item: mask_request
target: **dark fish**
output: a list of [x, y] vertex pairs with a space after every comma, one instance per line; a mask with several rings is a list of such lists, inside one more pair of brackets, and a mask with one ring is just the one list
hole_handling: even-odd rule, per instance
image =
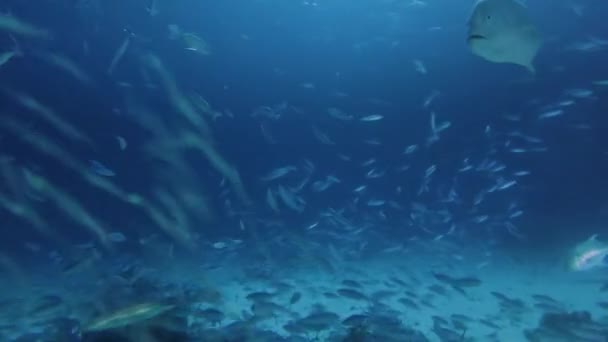
[[464, 287], [473, 287], [480, 286], [482, 281], [477, 278], [473, 277], [462, 277], [458, 278], [439, 273], [433, 273], [434, 277], [438, 280], [445, 283], [450, 285], [453, 287], [463, 288]]
[[490, 293], [500, 301], [500, 305], [504, 308], [511, 309], [523, 309], [527, 306], [526, 305], [523, 300], [512, 298], [510, 298], [499, 292], [493, 291]]
[[434, 323], [434, 325], [449, 325], [449, 321], [439, 316], [434, 315], [433, 317], [432, 315], [432, 319]]
[[563, 312], [565, 311], [563, 307], [562, 308], [559, 304], [541, 303], [536, 303], [535, 305], [534, 303], [534, 308], [541, 310], [545, 312], [551, 312], [556, 313]]
[[308, 333], [309, 332], [306, 328], [306, 327], [299, 324], [298, 323], [298, 322], [291, 321], [284, 325], [283, 324], [283, 329], [288, 332], [295, 335], [303, 335]]
[[332, 312], [316, 312], [296, 321], [297, 324], [309, 330], [316, 331], [316, 332], [328, 329], [339, 322], [339, 316]]
[[533, 330], [526, 331], [529, 341], [606, 341], [606, 334], [605, 325], [593, 320], [590, 313], [586, 311], [572, 311], [574, 312], [551, 313], [545, 313], [541, 318], [537, 328]]
[[446, 274], [438, 273], [433, 273], [433, 276], [438, 280], [441, 282], [449, 284], [451, 284], [454, 280], [455, 279]]
[[452, 286], [452, 289], [464, 296], [466, 297], [467, 295], [466, 291], [461, 287], [457, 286]]
[[438, 308], [427, 299], [424, 299], [420, 301], [421, 304], [429, 308], [433, 309], [437, 309]]
[[340, 297], [337, 294], [329, 292], [325, 292], [324, 291], [323, 296], [330, 299], [335, 299]]
[[397, 285], [387, 280], [383, 281], [382, 284], [386, 287], [392, 288], [397, 287]]
[[337, 292], [340, 296], [355, 300], [362, 300], [366, 301], [370, 299], [364, 294], [356, 290], [347, 288], [342, 288], [337, 290]]
[[495, 297], [502, 301], [510, 301], [511, 299], [505, 295], [501, 293], [496, 291], [492, 291], [491, 294]]
[[216, 309], [210, 308], [209, 308], [201, 311], [200, 310], [200, 315], [206, 320], [210, 322], [211, 324], [215, 326], [219, 326], [224, 319], [225, 317], [224, 313]]
[[465, 315], [461, 314], [452, 314], [450, 317], [453, 325], [457, 330], [462, 331], [466, 331], [469, 329], [467, 325], [468, 324], [475, 322], [473, 319]]
[[393, 330], [402, 328], [402, 321], [398, 318], [399, 312], [395, 311], [394, 313], [392, 310], [388, 312], [380, 314], [371, 315], [368, 320], [368, 325], [374, 327], [378, 330], [383, 330], [381, 331], [387, 332]]
[[278, 304], [272, 302], [266, 301], [259, 301], [251, 306], [251, 310], [254, 315], [259, 318], [268, 318], [275, 317], [279, 314], [291, 314], [291, 312], [286, 308]]
[[410, 291], [405, 291], [404, 293], [408, 296], [414, 298], [418, 298], [417, 294], [414, 293]]
[[261, 302], [270, 301], [274, 296], [275, 295], [267, 292], [252, 292], [247, 295], [246, 298], [247, 299], [254, 302]]
[[465, 315], [461, 314], [453, 314], [449, 317], [453, 320], [462, 321], [460, 322], [471, 323], [475, 321], [471, 318]]
[[564, 305], [553, 298], [546, 295], [541, 295], [537, 294], [532, 296], [532, 297], [538, 302], [534, 304], [534, 308], [541, 310], [548, 313], [552, 312], [553, 313], [558, 313], [566, 311]]
[[291, 297], [289, 302], [291, 306], [292, 305], [296, 303], [300, 300], [302, 296], [300, 292], [295, 292]]
[[343, 325], [352, 327], [355, 326], [361, 326], [365, 324], [369, 317], [369, 316], [362, 314], [353, 314], [342, 321]]
[[375, 292], [371, 295], [371, 299], [375, 301], [380, 301], [391, 297], [396, 295], [397, 293], [393, 291], [384, 290], [380, 290]]
[[496, 329], [501, 329], [501, 327], [489, 320], [485, 319], [479, 319], [479, 322], [484, 325], [491, 328]]
[[362, 285], [358, 282], [354, 280], [350, 280], [346, 279], [348, 280], [343, 280], [342, 283], [344, 286], [356, 288], [362, 288]]
[[277, 281], [272, 283], [272, 287], [275, 288], [276, 288], [276, 292], [279, 293], [287, 291], [293, 288], [294, 286], [286, 282], [281, 281]]
[[420, 309], [417, 303], [410, 299], [405, 297], [401, 298], [398, 301], [405, 306], [412, 309], [418, 310]]
[[328, 311], [325, 306], [324, 304], [320, 303], [314, 303], [312, 306], [311, 312], [323, 312]]
[[555, 303], [555, 304], [559, 303], [558, 301], [549, 296], [540, 294], [534, 294], [536, 295], [532, 295], [532, 298], [536, 300], [536, 301], [550, 303]]
[[457, 320], [452, 319], [452, 323], [453, 327], [459, 331], [464, 331], [468, 329], [468, 328], [465, 322]]
[[429, 285], [429, 290], [437, 294], [442, 295], [446, 295], [447, 293], [446, 289], [439, 285], [435, 284], [430, 286]]
[[194, 290], [187, 291], [187, 295], [191, 298], [191, 301], [202, 302], [214, 305], [222, 304], [223, 300], [222, 293], [217, 290], [213, 288], [202, 287]]
[[451, 329], [449, 329], [437, 324], [436, 323], [433, 327], [432, 331], [439, 337], [440, 341], [464, 341], [464, 335], [466, 331], [464, 332], [458, 332]]
[[409, 287], [409, 284], [408, 284], [402, 280], [396, 277], [391, 277], [388, 279], [396, 284], [406, 287]]
[[515, 310], [520, 310], [525, 308], [525, 304], [522, 300], [511, 298], [501, 293], [497, 292], [492, 292], [490, 293], [498, 299], [499, 299], [501, 307], [504, 309], [512, 310], [517, 309]]
[[420, 279], [413, 275], [410, 275], [409, 278], [414, 285], [417, 286], [422, 286], [423, 284], [423, 283]]

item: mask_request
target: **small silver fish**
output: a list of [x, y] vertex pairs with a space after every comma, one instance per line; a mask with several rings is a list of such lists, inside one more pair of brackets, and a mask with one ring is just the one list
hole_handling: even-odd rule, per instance
[[418, 145], [414, 144], [415, 145], [409, 145], [403, 153], [406, 154], [410, 154], [414, 152], [418, 149]]
[[112, 232], [107, 234], [107, 239], [112, 242], [118, 243], [122, 243], [127, 241], [127, 239], [125, 235], [123, 233], [119, 232]]
[[127, 34], [125, 38], [119, 47], [116, 51], [108, 68], [107, 71], [108, 74], [112, 74], [117, 65], [120, 61], [127, 50], [134, 35], [133, 33], [127, 30], [125, 30], [126, 34]]
[[261, 180], [266, 182], [278, 179], [279, 178], [283, 177], [289, 173], [296, 171], [298, 169], [294, 166], [283, 166], [285, 167], [280, 167], [272, 170], [265, 176], [261, 178]]
[[12, 50], [4, 52], [0, 54], [0, 67], [1, 67], [7, 63], [15, 57], [19, 57], [23, 56], [23, 53], [17, 42], [15, 38], [12, 35], [10, 36], [14, 43], [14, 47]]
[[121, 136], [116, 136], [116, 138], [118, 142], [119, 146], [121, 150], [125, 150], [127, 147], [127, 143], [126, 139]]
[[367, 202], [368, 207], [369, 206], [372, 207], [383, 206], [386, 202], [383, 200], [376, 199], [372, 199]]
[[92, 171], [99, 175], [108, 177], [112, 177], [116, 175], [116, 173], [112, 170], [107, 167], [100, 162], [95, 160], [89, 160]]
[[374, 114], [366, 116], [360, 118], [360, 121], [366, 122], [370, 122], [382, 120], [384, 117], [383, 115], [377, 114]]
[[543, 113], [538, 116], [538, 119], [545, 119], [559, 116], [563, 114], [565, 112], [561, 109], [557, 109], [559, 110], [554, 110]]

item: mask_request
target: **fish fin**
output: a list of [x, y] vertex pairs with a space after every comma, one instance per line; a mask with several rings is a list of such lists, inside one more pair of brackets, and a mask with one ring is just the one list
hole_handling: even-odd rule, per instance
[[598, 234], [594, 234], [588, 238], [587, 241], [596, 241], [597, 239]]

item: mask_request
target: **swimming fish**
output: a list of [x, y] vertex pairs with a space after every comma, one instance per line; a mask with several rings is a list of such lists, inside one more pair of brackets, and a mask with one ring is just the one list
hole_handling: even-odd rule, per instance
[[101, 176], [109, 177], [113, 177], [117, 174], [112, 170], [107, 167], [100, 162], [95, 160], [89, 160], [91, 170], [95, 173]]
[[183, 44], [185, 49], [191, 51], [196, 52], [202, 55], [209, 55], [211, 52], [210, 48], [206, 41], [195, 34], [190, 32], [183, 32], [179, 26], [175, 24], [168, 25], [169, 33], [169, 39], [174, 40], [178, 40], [182, 44]]
[[528, 14], [525, 6], [516, 0], [477, 0], [468, 23], [469, 27], [467, 41], [472, 53], [494, 63], [510, 63], [523, 66], [533, 73], [535, 72], [533, 62], [541, 46], [541, 39], [540, 34]]
[[261, 178], [262, 181], [266, 182], [278, 179], [283, 177], [292, 172], [297, 171], [297, 167], [289, 165], [287, 166], [281, 167], [274, 169], [268, 173], [268, 174]]
[[372, 114], [360, 118], [360, 121], [367, 122], [378, 121], [384, 118], [384, 116], [379, 114]]
[[116, 136], [116, 139], [118, 143], [121, 150], [125, 150], [127, 148], [128, 144], [126, 140], [126, 139], [121, 136]]
[[600, 267], [608, 267], [608, 244], [597, 240], [597, 234], [595, 234], [586, 240], [576, 245], [572, 251], [568, 264], [569, 269], [573, 271], [585, 271]]
[[158, 15], [159, 11], [157, 6], [157, 0], [151, 0], [151, 2], [149, 6], [146, 9], [150, 16], [154, 16]]
[[16, 17], [10, 14], [0, 14], [0, 31], [4, 31], [15, 34], [20, 36], [32, 38], [42, 38], [47, 39], [52, 38], [48, 31], [38, 28], [26, 22], [22, 21]]
[[12, 35], [10, 36], [14, 43], [14, 48], [11, 50], [1, 53], [0, 54], [0, 67], [7, 63], [15, 57], [19, 57], [23, 56], [23, 53], [14, 37]]
[[123, 57], [130, 45], [131, 41], [135, 35], [131, 32], [129, 30], [125, 29], [126, 36], [125, 38], [119, 47], [114, 54], [111, 62], [107, 70], [107, 74], [112, 74], [114, 70]]
[[107, 239], [112, 242], [117, 243], [122, 243], [127, 241], [127, 239], [125, 235], [123, 233], [119, 232], [111, 232], [106, 235]]
[[174, 308], [174, 305], [166, 305], [158, 303], [144, 303], [127, 307], [95, 319], [82, 329], [86, 332], [91, 332], [109, 330], [124, 327], [133, 324], [149, 320], [162, 314]]

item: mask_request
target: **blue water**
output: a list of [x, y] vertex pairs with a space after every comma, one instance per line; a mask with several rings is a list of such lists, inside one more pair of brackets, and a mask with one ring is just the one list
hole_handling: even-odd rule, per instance
[[[52, 0], [30, 1], [4, 0], [0, 9], [51, 33], [52, 39], [29, 38], [13, 33], [24, 53], [0, 67], [0, 100], [2, 117], [19, 123], [31, 134], [45, 136], [84, 168], [75, 169], [31, 144], [9, 125], [0, 125], [0, 153], [10, 161], [3, 162], [0, 189], [8, 202], [32, 209], [53, 231], [54, 238], [42, 235], [25, 220], [4, 207], [0, 212], [4, 237], [0, 241], [1, 253], [20, 269], [54, 267], [63, 262], [48, 255], [67, 259], [83, 244], [95, 245], [108, 259], [126, 254], [135, 260], [148, 247], [141, 240], [156, 235], [196, 263], [217, 242], [240, 241], [226, 258], [255, 258], [257, 241], [277, 242], [270, 252], [288, 258], [292, 251], [282, 243], [302, 234], [324, 246], [337, 243], [342, 235], [346, 254], [363, 260], [391, 247], [390, 243], [451, 238], [464, 246], [479, 244], [491, 249], [526, 255], [544, 252], [555, 260], [566, 258], [568, 249], [594, 233], [606, 239], [608, 172], [608, 86], [599, 82], [608, 80], [608, 29], [605, 24], [608, 3], [600, 1], [528, 1], [528, 9], [544, 40], [535, 64], [537, 72], [534, 76], [518, 65], [490, 63], [472, 54], [466, 44], [466, 23], [472, 7], [470, 1], [428, 0], [420, 7], [405, 1], [254, 0], [250, 1]], [[216, 118], [197, 112], [211, 129], [208, 137], [186, 119], [174, 105], [159, 73], [145, 61], [152, 54], [160, 60], [182, 95], [200, 94], [220, 116]], [[241, 178], [247, 201], [198, 150], [162, 149], [157, 142], [183, 138], [188, 131], [204, 138]], [[163, 228], [142, 205], [133, 205], [91, 184], [85, 175], [104, 178], [126, 193], [138, 194], [189, 236], [181, 240]], [[30, 95], [90, 139], [91, 145], [64, 136], [47, 120], [17, 102], [14, 92]], [[49, 192], [67, 194], [100, 223], [106, 233], [117, 232], [110, 248], [79, 221], [83, 216], [63, 208], [61, 198]], [[93, 80], [87, 85], [38, 57], [44, 52], [65, 57]], [[188, 50], [182, 40], [170, 40], [168, 26], [173, 24], [205, 41], [211, 54], [206, 55]], [[58, 191], [33, 189], [23, 170], [28, 170], [46, 179]], [[292, 210], [277, 194], [281, 186], [304, 203], [303, 211]], [[106, 70], [129, 31], [134, 35], [111, 76]], [[270, 182], [261, 181], [271, 170], [290, 165], [297, 171]], [[286, 106], [275, 118], [252, 115], [260, 107]], [[429, 143], [431, 115], [437, 122], [451, 124]], [[340, 180], [324, 191], [315, 191], [312, 184], [331, 175]], [[0, 31], [0, 51], [9, 51], [14, 45], [10, 32]], [[337, 108], [355, 119], [342, 121], [328, 115], [328, 108]], [[538, 116], [556, 108], [564, 110], [562, 115], [539, 120]], [[280, 209], [276, 213], [267, 202], [268, 190], [274, 194]], [[372, 114], [382, 114], [382, 120], [364, 123], [359, 118]], [[313, 131], [325, 133], [335, 144], [323, 144]], [[158, 4], [158, 15], [151, 16], [146, 9], [152, 3]], [[165, 132], [150, 130], [146, 123], [160, 123]], [[187, 193], [204, 199], [189, 206]], [[415, 60], [425, 65], [426, 73], [416, 71]], [[594, 49], [575, 47], [594, 40]], [[403, 152], [412, 144], [418, 149], [409, 155]], [[372, 169], [383, 174], [377, 178], [368, 177]], [[167, 193], [177, 207], [160, 198]], [[128, 142], [121, 151], [117, 136]], [[184, 164], [171, 163], [178, 154]], [[381, 205], [370, 205], [369, 200], [382, 200]], [[292, 190], [306, 180], [301, 191]], [[432, 93], [438, 95], [425, 105]]]

